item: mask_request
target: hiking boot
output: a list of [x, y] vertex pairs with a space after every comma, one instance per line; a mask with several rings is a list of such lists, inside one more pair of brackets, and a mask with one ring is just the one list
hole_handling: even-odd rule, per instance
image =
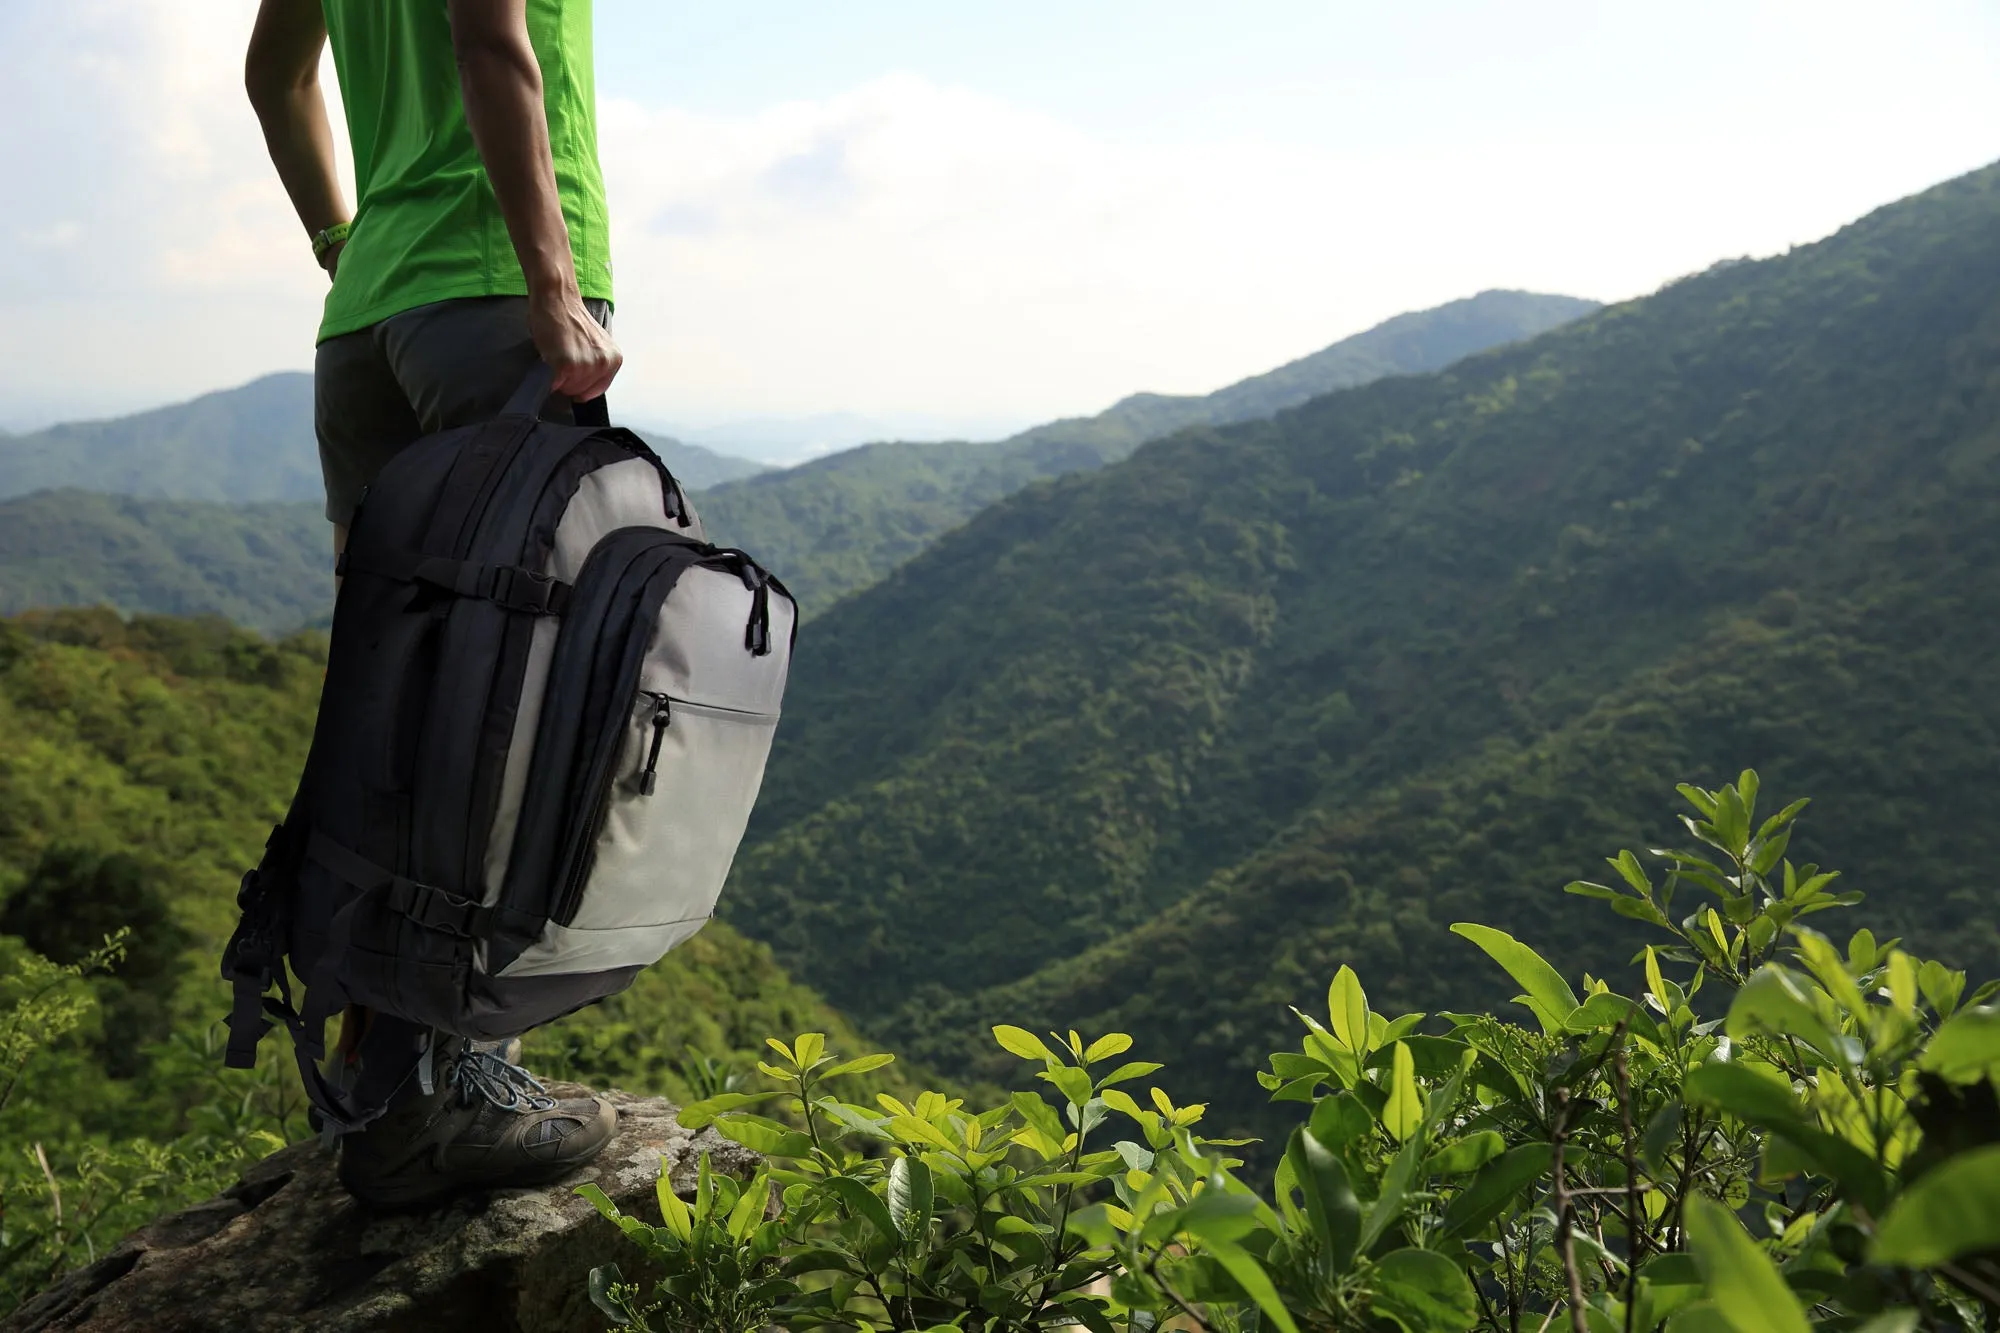
[[526, 1071], [463, 1039], [437, 1034], [420, 1069], [412, 1073], [381, 1118], [341, 1139], [339, 1179], [353, 1196], [381, 1208], [406, 1208], [427, 1204], [466, 1189], [518, 1187], [549, 1183], [574, 1171], [594, 1157], [610, 1139], [617, 1123], [614, 1107], [598, 1098], [557, 1101]]

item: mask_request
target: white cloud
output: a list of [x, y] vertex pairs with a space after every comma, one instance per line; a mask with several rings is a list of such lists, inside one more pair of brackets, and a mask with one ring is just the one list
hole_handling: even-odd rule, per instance
[[[684, 420], [824, 411], [1025, 419], [1093, 409], [1137, 388], [1195, 392], [1264, 369], [1397, 312], [1500, 285], [1625, 297], [1724, 255], [1769, 252], [1818, 235], [1892, 196], [1978, 164], [1999, 104], [1985, 51], [1943, 49], [1925, 36], [1810, 23], [1813, 12], [1776, 6], [1728, 35], [1728, 63], [1708, 72], [1637, 68], [1643, 92], [1617, 103], [1615, 62], [1645, 53], [1578, 48], [1579, 93], [1554, 114], [1541, 93], [1495, 118], [1449, 105], [1454, 55], [1394, 96], [1349, 88], [1324, 113], [1228, 137], [1093, 131], [990, 93], [910, 73], [874, 78], [827, 97], [724, 113], [674, 107], [669, 94], [604, 97], [600, 134], [613, 215], [620, 338], [629, 356], [617, 401], [636, 420]], [[241, 92], [240, 62], [254, 0], [70, 0], [0, 5], [0, 283], [0, 421], [126, 409], [309, 363], [322, 285]]]

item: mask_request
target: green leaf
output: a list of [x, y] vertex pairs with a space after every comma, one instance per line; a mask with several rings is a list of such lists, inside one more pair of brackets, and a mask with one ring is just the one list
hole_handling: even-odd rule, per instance
[[1670, 928], [1671, 923], [1664, 913], [1654, 904], [1636, 898], [1617, 896], [1610, 901], [1614, 912], [1623, 917], [1642, 921], [1660, 928]]
[[892, 1054], [879, 1053], [864, 1056], [838, 1064], [820, 1072], [816, 1077], [822, 1080], [849, 1075], [865, 1073], [885, 1066], [893, 1062], [895, 1058]]
[[1497, 1131], [1483, 1130], [1434, 1150], [1424, 1164], [1425, 1173], [1433, 1175], [1459, 1175], [1475, 1171], [1501, 1156], [1505, 1149], [1505, 1141]]
[[1838, 1181], [1872, 1212], [1880, 1210], [1887, 1191], [1879, 1166], [1871, 1157], [1843, 1138], [1827, 1133], [1810, 1120], [1789, 1085], [1780, 1077], [1740, 1063], [1711, 1063], [1690, 1071], [1684, 1086], [1688, 1103], [1715, 1107], [1769, 1132], [1782, 1135], [1823, 1174]]
[[[1700, 1300], [1702, 1293], [1700, 1273], [1692, 1255], [1685, 1253], [1670, 1253], [1656, 1256], [1643, 1264], [1640, 1271], [1640, 1293], [1635, 1323], [1638, 1328], [1650, 1329], [1679, 1310]], [[1722, 1316], [1717, 1311], [1715, 1318], [1720, 1321]], [[1727, 1328], [1726, 1320], [1720, 1326]]]
[[1426, 1138], [1421, 1126], [1404, 1144], [1383, 1174], [1377, 1196], [1365, 1212], [1358, 1248], [1364, 1253], [1372, 1251], [1376, 1243], [1401, 1217], [1411, 1188], [1417, 1177]]
[[629, 1327], [631, 1321], [610, 1297], [610, 1287], [624, 1283], [623, 1274], [616, 1263], [591, 1268], [587, 1281], [587, 1292], [591, 1303], [618, 1326]]
[[1121, 1033], [1109, 1033], [1090, 1043], [1084, 1053], [1084, 1060], [1088, 1063], [1093, 1063], [1113, 1057], [1130, 1049], [1134, 1041], [1129, 1035]]
[[697, 1131], [708, 1126], [721, 1113], [765, 1101], [785, 1094], [782, 1090], [773, 1090], [756, 1093], [726, 1093], [681, 1107], [676, 1117], [679, 1124], [685, 1128]]
[[1385, 1022], [1379, 1037], [1375, 1032], [1371, 1021], [1371, 1042], [1379, 1046], [1406, 1037], [1420, 1024], [1427, 1014], [1420, 1012], [1401, 1015], [1393, 1020]]
[[591, 1203], [600, 1215], [614, 1223], [618, 1221], [622, 1215], [620, 1211], [600, 1187], [593, 1183], [587, 1183], [576, 1188], [573, 1193]]
[[1579, 1034], [1597, 1031], [1611, 1032], [1621, 1022], [1630, 1022], [1636, 1007], [1631, 999], [1608, 992], [1593, 995], [1571, 1012], [1563, 1026], [1566, 1032]]
[[824, 1034], [813, 1032], [799, 1035], [795, 1040], [794, 1047], [798, 1063], [801, 1068], [810, 1068], [824, 1052]]
[[1746, 1333], [1725, 1316], [1720, 1307], [1713, 1302], [1704, 1300], [1681, 1307], [1667, 1323], [1667, 1333]]
[[1553, 1147], [1545, 1143], [1530, 1143], [1515, 1147], [1482, 1168], [1467, 1187], [1456, 1195], [1446, 1207], [1442, 1220], [1442, 1236], [1455, 1239], [1471, 1236], [1507, 1210], [1521, 1193], [1548, 1171], [1553, 1160]]
[[770, 1199], [769, 1175], [761, 1169], [744, 1189], [726, 1223], [728, 1234], [739, 1244], [745, 1243], [761, 1221]]
[[1689, 784], [1683, 783], [1676, 786], [1676, 790], [1706, 818], [1713, 818], [1717, 811], [1717, 804], [1712, 795], [1704, 790]]
[[1807, 997], [1798, 977], [1783, 966], [1774, 963], [1761, 966], [1743, 985], [1731, 1003], [1724, 1029], [1733, 1040], [1763, 1032], [1794, 1038], [1819, 1055], [1823, 1064], [1835, 1067], [1850, 1063], [1859, 1056], [1852, 1040], [1841, 1037], [1826, 1025]]
[[721, 1135], [766, 1156], [801, 1158], [811, 1156], [813, 1142], [809, 1136], [768, 1118], [746, 1113], [729, 1113], [715, 1120], [715, 1129]]
[[1338, 1039], [1357, 1055], [1365, 1055], [1369, 1049], [1368, 1030], [1368, 1009], [1365, 994], [1351, 966], [1342, 965], [1329, 987], [1328, 1008], [1331, 1030]]
[[1443, 1253], [1406, 1247], [1381, 1258], [1373, 1274], [1377, 1293], [1370, 1309], [1388, 1315], [1413, 1333], [1466, 1333], [1476, 1325], [1479, 1313], [1477, 1296], [1465, 1273]]
[[1058, 1113], [1044, 1098], [1034, 1093], [1022, 1091], [1011, 1094], [1010, 1101], [1016, 1113], [1020, 1114], [1026, 1124], [1038, 1130], [1046, 1137], [1060, 1145], [1066, 1137], [1066, 1131]]
[[1716, 1107], [1752, 1124], [1766, 1126], [1804, 1121], [1805, 1106], [1790, 1084], [1780, 1072], [1767, 1066], [1731, 1062], [1705, 1064], [1689, 1072], [1684, 1087], [1688, 1102]]
[[1203, 1243], [1205, 1251], [1218, 1262], [1255, 1302], [1272, 1325], [1284, 1333], [1298, 1333], [1297, 1327], [1263, 1268], [1250, 1254], [1231, 1241], [1208, 1241]]
[[1307, 1130], [1331, 1151], [1339, 1152], [1350, 1142], [1368, 1133], [1375, 1119], [1352, 1093], [1342, 1092], [1320, 1099], [1314, 1106]]
[[669, 1164], [663, 1155], [660, 1174], [656, 1182], [656, 1194], [665, 1224], [670, 1231], [683, 1243], [691, 1241], [693, 1233], [693, 1216], [687, 1204], [674, 1192], [669, 1177]]
[[1099, 1094], [1105, 1105], [1123, 1114], [1142, 1125], [1146, 1123], [1146, 1113], [1129, 1094], [1117, 1089], [1108, 1089]]
[[1502, 931], [1472, 923], [1457, 923], [1451, 926], [1452, 931], [1476, 944], [1507, 972], [1545, 1012], [1537, 1012], [1545, 1031], [1557, 1031], [1579, 1003], [1572, 989], [1556, 970], [1530, 948]]
[[1974, 1081], [2000, 1067], [2000, 1008], [1982, 1006], [1957, 1012], [1939, 1027], [1927, 1045], [1919, 1061], [1921, 1067], [1954, 1082]]
[[832, 1176], [826, 1182], [826, 1186], [835, 1194], [851, 1216], [864, 1220], [878, 1233], [881, 1239], [892, 1244], [900, 1243], [901, 1234], [886, 1205], [861, 1181], [849, 1176]]
[[1955, 1010], [1965, 983], [1965, 974], [1948, 968], [1935, 960], [1923, 962], [1918, 971], [1918, 982], [1921, 992], [1941, 1018], [1949, 1018]]
[[1295, 1182], [1303, 1198], [1306, 1216], [1334, 1275], [1345, 1274], [1352, 1264], [1361, 1227], [1361, 1212], [1344, 1165], [1316, 1137], [1302, 1129], [1294, 1129], [1285, 1154]]
[[1393, 1049], [1393, 1064], [1389, 1096], [1381, 1116], [1383, 1127], [1399, 1143], [1408, 1139], [1423, 1120], [1423, 1099], [1415, 1081], [1413, 1057], [1406, 1043], [1398, 1042]]
[[1617, 857], [1609, 859], [1608, 863], [1615, 869], [1624, 880], [1643, 896], [1651, 897], [1653, 887], [1641, 864], [1635, 854], [1629, 850], [1621, 850]]
[[1873, 1260], [1914, 1268], [1931, 1268], [1969, 1253], [2000, 1247], [2000, 1144], [1990, 1144], [1951, 1156], [1936, 1165], [1898, 1196], [1878, 1225], [1871, 1250]]
[[1612, 902], [1628, 896], [1621, 893], [1615, 888], [1586, 881], [1572, 881], [1564, 886], [1564, 893], [1599, 901]]
[[1400, 1045], [1410, 1054], [1417, 1077], [1429, 1080], [1446, 1079], [1456, 1072], [1469, 1048], [1465, 1041], [1455, 1038], [1419, 1034], [1400, 1038], [1373, 1052], [1366, 1062], [1368, 1068], [1393, 1071], [1396, 1047]]
[[1915, 1309], [1903, 1308], [1886, 1311], [1855, 1329], [1853, 1333], [1914, 1333], [1919, 1326], [1920, 1314]]
[[888, 1211], [904, 1235], [919, 1240], [927, 1235], [934, 1207], [934, 1192], [932, 1175], [928, 1166], [920, 1160], [902, 1156], [894, 1159], [890, 1164], [886, 1190]]
[[1847, 1013], [1858, 1013], [1865, 1007], [1865, 1003], [1840, 951], [1824, 936], [1810, 929], [1798, 928], [1795, 933], [1799, 943], [1799, 951], [1809, 969], [1827, 992]]
[[1073, 1104], [1082, 1105], [1091, 1099], [1093, 1091], [1090, 1078], [1085, 1071], [1074, 1066], [1057, 1065], [1044, 1071], [1037, 1076], [1052, 1084]]
[[1739, 1333], [1812, 1333], [1806, 1312], [1769, 1256], [1748, 1234], [1726, 1207], [1698, 1194], [1687, 1199], [1687, 1222], [1690, 1247], [1702, 1274], [1710, 1301]]
[[1025, 1029], [1008, 1025], [995, 1025], [992, 1030], [995, 1039], [1002, 1048], [1022, 1059], [1033, 1061], [1044, 1061], [1054, 1064], [1059, 1063], [1043, 1042]]
[[1137, 1078], [1147, 1077], [1165, 1067], [1161, 1063], [1139, 1061], [1126, 1063], [1117, 1067], [1098, 1081], [1099, 1088], [1107, 1088]]

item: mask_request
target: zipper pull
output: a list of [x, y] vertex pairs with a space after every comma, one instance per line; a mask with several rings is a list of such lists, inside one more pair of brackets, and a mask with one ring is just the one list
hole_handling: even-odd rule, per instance
[[656, 702], [651, 724], [652, 734], [648, 756], [640, 778], [640, 794], [649, 796], [655, 792], [657, 765], [666, 732], [671, 720], [670, 702], [668, 696], [662, 694], [653, 696]]

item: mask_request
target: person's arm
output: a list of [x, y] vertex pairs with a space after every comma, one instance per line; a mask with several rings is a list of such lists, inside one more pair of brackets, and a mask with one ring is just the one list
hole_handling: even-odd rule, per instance
[[622, 365], [622, 357], [608, 333], [588, 313], [581, 298], [555, 180], [539, 64], [527, 33], [526, 0], [447, 0], [464, 109], [528, 285], [530, 330], [539, 353], [555, 370], [553, 389], [577, 401], [598, 397], [606, 390]]
[[[282, 183], [309, 237], [349, 219], [336, 173], [332, 134], [318, 80], [319, 58], [327, 36], [320, 0], [261, 0], [245, 60], [245, 86]], [[339, 246], [334, 246], [323, 262], [330, 276], [334, 272]]]

